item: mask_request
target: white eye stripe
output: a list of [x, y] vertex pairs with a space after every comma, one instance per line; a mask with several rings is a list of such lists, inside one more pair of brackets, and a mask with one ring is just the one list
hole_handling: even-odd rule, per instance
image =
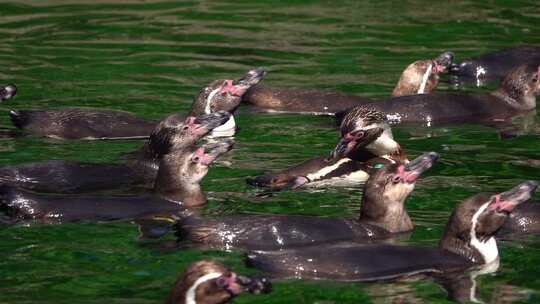
[[186, 293], [185, 302], [187, 304], [197, 304], [196, 299], [196, 289], [202, 284], [210, 280], [215, 279], [223, 275], [222, 273], [214, 272], [205, 275], [197, 279], [193, 284], [188, 290]]
[[496, 261], [498, 258], [498, 250], [496, 242], [494, 236], [490, 237], [487, 241], [483, 242], [479, 240], [476, 236], [476, 228], [478, 223], [478, 219], [481, 214], [486, 210], [490, 203], [488, 202], [484, 204], [476, 211], [471, 220], [472, 224], [470, 234], [470, 245], [478, 250], [483, 257], [486, 264]]
[[364, 127], [361, 126], [361, 121], [358, 121], [357, 125], [356, 123], [356, 127], [355, 131], [358, 130], [368, 130], [376, 128], [383, 128], [384, 126], [380, 123], [373, 123]]
[[318, 171], [307, 174], [307, 178], [312, 181], [317, 180], [320, 178], [325, 176], [332, 172], [338, 168], [344, 163], [352, 161], [352, 160], [348, 158], [344, 158], [333, 164], [333, 165], [320, 168]]
[[211, 92], [210, 93], [207, 98], [205, 102], [205, 114], [210, 114], [211, 112], [211, 102], [213, 98], [218, 92], [220, 89], [221, 88], [216, 88], [218, 89], [215, 89]]
[[422, 82], [419, 89], [418, 89], [417, 93], [420, 94], [424, 94], [426, 85], [430, 75], [431, 75], [432, 69], [432, 64], [430, 64], [425, 72], [423, 76]]

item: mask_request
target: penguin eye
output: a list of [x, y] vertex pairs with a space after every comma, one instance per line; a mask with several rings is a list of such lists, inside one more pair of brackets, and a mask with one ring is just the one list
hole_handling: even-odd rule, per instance
[[538, 82], [539, 77], [538, 74], [535, 74], [535, 75], [532, 80], [534, 82]]
[[195, 156], [191, 158], [192, 162], [197, 163], [200, 161], [200, 157], [199, 156]]
[[187, 131], [189, 128], [189, 126], [185, 126], [181, 129], [184, 131]]
[[375, 169], [379, 169], [384, 168], [385, 165], [382, 163], [378, 163], [374, 165], [373, 168]]
[[400, 182], [402, 180], [400, 176], [396, 175], [394, 175], [392, 179], [392, 181], [395, 185], [396, 184]]
[[216, 281], [217, 286], [221, 288], [226, 288], [228, 284], [227, 283], [227, 279], [223, 277], [219, 277]]

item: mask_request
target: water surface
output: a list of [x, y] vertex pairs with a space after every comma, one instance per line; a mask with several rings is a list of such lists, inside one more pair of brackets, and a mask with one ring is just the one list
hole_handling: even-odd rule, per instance
[[[21, 108], [52, 108], [64, 106], [89, 106], [128, 110], [149, 118], [159, 118], [176, 111], [187, 111], [193, 97], [203, 85], [215, 79], [237, 77], [252, 67], [263, 66], [269, 71], [265, 83], [273, 85], [336, 90], [376, 98], [389, 95], [403, 68], [414, 60], [433, 57], [446, 50], [453, 50], [459, 59], [497, 49], [525, 44], [540, 44], [540, 7], [537, 1], [497, 2], [458, 1], [436, 3], [432, 1], [238, 1], [98, 1], [22, 1], [1, 3], [0, 11], [0, 82], [18, 84], [19, 92], [15, 99], [0, 105], [2, 111]], [[239, 271], [254, 271], [245, 267], [240, 254], [198, 250], [164, 251], [137, 241], [137, 228], [129, 222], [52, 225], [20, 225], [0, 227], [0, 248], [3, 257], [0, 261], [0, 303], [161, 303], [166, 296], [177, 274], [190, 263], [201, 258], [217, 258]], [[254, 113], [244, 106], [236, 119], [240, 128], [235, 149], [212, 169], [203, 184], [209, 195], [209, 212], [213, 214], [244, 212], [355, 216], [359, 210], [360, 194], [358, 189], [328, 189], [279, 193], [269, 198], [256, 197], [256, 191], [243, 182], [246, 177], [285, 167], [327, 152], [335, 144], [337, 135], [328, 117]], [[503, 140], [496, 130], [482, 126], [463, 125], [450, 127], [436, 126], [426, 131], [408, 127], [395, 127], [395, 136], [411, 157], [426, 151], [440, 151], [443, 159], [418, 184], [407, 204], [417, 225], [409, 244], [436, 245], [449, 214], [458, 201], [476, 192], [504, 190], [525, 179], [540, 179], [540, 170], [527, 161], [540, 159], [539, 139], [535, 132], [510, 140]], [[433, 282], [425, 281], [384, 284], [352, 284], [293, 281], [276, 283], [272, 294], [257, 297], [247, 296], [238, 298], [235, 303], [312, 303], [407, 302], [426, 303], [447, 301], [445, 292]], [[487, 302], [506, 301], [540, 302], [540, 241], [534, 237], [526, 242], [500, 242], [501, 268], [497, 273], [478, 277], [478, 297]], [[119, 156], [141, 145], [141, 141], [63, 141], [33, 137], [1, 138], [0, 164], [11, 164], [55, 158], [101, 162], [120, 161]], [[0, 115], [0, 127], [12, 128], [6, 115]], [[441, 90], [454, 90], [451, 85], [442, 83]]]

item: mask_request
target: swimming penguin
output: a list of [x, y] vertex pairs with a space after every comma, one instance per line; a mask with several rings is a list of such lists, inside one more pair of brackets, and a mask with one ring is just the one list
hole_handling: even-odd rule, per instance
[[[145, 119], [128, 112], [113, 110], [73, 107], [59, 109], [43, 110], [19, 110], [10, 112], [10, 116], [13, 123], [17, 128], [22, 129], [30, 133], [39, 135], [65, 139], [142, 138], [148, 137], [159, 121]], [[256, 84], [263, 78], [265, 71], [259, 68], [250, 71], [237, 81], [227, 80], [214, 81], [204, 88], [200, 92], [193, 102], [191, 111], [187, 116], [197, 116], [223, 110], [233, 114], [241, 101], [241, 97], [247, 89]], [[222, 127], [223, 129], [213, 130], [217, 133], [213, 136], [233, 136], [236, 129], [234, 118], [231, 117], [230, 121]], [[174, 114], [172, 119], [185, 119], [186, 116]]]
[[271, 282], [265, 278], [259, 278], [239, 275], [224, 266], [219, 262], [208, 260], [202, 260], [191, 264], [178, 278], [174, 284], [165, 304], [216, 304], [229, 303], [236, 296], [244, 292], [255, 294], [267, 293], [271, 292], [272, 288]]
[[[394, 139], [386, 117], [382, 112], [370, 107], [357, 107], [351, 112], [341, 124], [340, 129], [340, 138], [335, 148], [331, 153], [331, 158], [349, 157], [358, 160], [368, 160], [374, 156], [379, 156], [388, 155], [391, 159], [402, 162], [407, 162], [407, 158], [400, 145]], [[376, 133], [380, 133], [376, 140], [365, 146], [365, 140], [371, 138]]]
[[0, 102], [10, 99], [16, 95], [17, 91], [16, 85], [10, 84], [6, 86], [0, 86]]
[[419, 60], [411, 64], [403, 71], [397, 84], [392, 93], [393, 97], [421, 94], [432, 92], [437, 86], [439, 82], [439, 74], [446, 72], [452, 63], [454, 56], [453, 52], [444, 52], [437, 57], [431, 60]]
[[207, 144], [199, 148], [191, 147], [173, 151], [162, 158], [156, 181], [152, 195], [128, 196], [65, 196], [37, 194], [6, 185], [0, 186], [0, 210], [5, 210], [12, 222], [23, 220], [36, 220], [46, 223], [57, 223], [87, 220], [100, 220], [132, 219], [156, 214], [161, 215], [177, 215], [181, 213], [187, 208], [204, 206], [206, 202], [206, 196], [201, 187], [200, 183], [206, 174], [211, 163], [220, 155], [230, 150], [233, 144], [232, 140], [225, 138], [215, 143]]
[[419, 246], [406, 246], [379, 244], [358, 244], [353, 243], [322, 245], [275, 251], [256, 251], [248, 254], [248, 263], [279, 278], [294, 278], [336, 280], [341, 281], [368, 281], [397, 279], [422, 274], [430, 274], [439, 275], [447, 273], [460, 273], [473, 267], [498, 266], [499, 260], [498, 248], [494, 236], [517, 205], [528, 200], [538, 184], [532, 181], [527, 181], [506, 192], [492, 195], [488, 194], [478, 194], [465, 200], [456, 207], [450, 218], [438, 248]]
[[414, 188], [417, 178], [426, 170], [431, 167], [438, 157], [438, 153], [430, 152], [422, 155], [406, 165], [400, 164], [393, 164], [384, 166], [371, 175], [364, 188], [359, 219], [322, 217], [293, 215], [232, 215], [221, 218], [205, 218], [198, 216], [188, 216], [179, 220], [176, 225], [177, 234], [180, 240], [187, 239], [214, 248], [229, 250], [233, 248], [237, 248], [250, 250], [261, 249], [265, 250], [326, 243], [335, 241], [352, 240], [369, 240], [390, 238], [395, 234], [411, 231], [414, 227], [405, 207], [405, 201]]
[[[243, 100], [250, 104], [255, 105], [258, 109], [274, 112], [289, 112], [319, 114], [332, 114], [356, 106], [372, 102], [372, 100], [363, 97], [348, 95], [342, 93], [334, 92], [311, 90], [307, 90], [296, 88], [282, 88], [257, 85], [252, 88], [244, 95]], [[439, 74], [445, 72], [452, 62], [453, 56], [453, 52], [444, 52], [435, 59], [423, 60], [419, 60], [409, 65], [403, 72], [396, 86], [393, 91], [392, 96], [399, 96], [428, 93], [437, 86], [439, 78]]]
[[229, 121], [231, 114], [225, 111], [218, 111], [210, 114], [203, 114], [196, 117], [189, 116], [185, 121], [173, 121], [169, 119], [158, 125], [142, 149], [137, 153], [136, 157], [125, 164], [97, 163], [81, 162], [65, 160], [53, 160], [4, 166], [0, 167], [0, 182], [5, 185], [9, 185], [38, 192], [61, 193], [77, 193], [109, 189], [114, 189], [130, 187], [147, 186], [151, 187], [154, 183], [162, 156], [173, 151], [196, 145], [197, 141], [216, 128]]
[[436, 124], [459, 123], [501, 123], [505, 121], [510, 121], [512, 117], [536, 108], [536, 97], [540, 92], [540, 66], [533, 66], [529, 65], [519, 67], [511, 71], [505, 78], [497, 90], [489, 94], [480, 94], [453, 92], [438, 92], [392, 98], [381, 102], [375, 102], [340, 113], [336, 114], [336, 118], [342, 125], [354, 123], [358, 112], [363, 112], [363, 108], [380, 111], [385, 114], [388, 121], [392, 123], [421, 123], [427, 126], [432, 126]]
[[392, 160], [382, 157], [375, 157], [367, 161], [357, 161], [347, 157], [337, 158], [331, 158], [327, 156], [318, 156], [286, 169], [273, 173], [269, 173], [251, 178], [247, 178], [246, 181], [249, 185], [276, 190], [295, 189], [301, 187], [319, 187], [323, 186], [346, 187], [351, 187], [356, 186], [366, 181], [375, 167], [382, 165], [393, 163]]
[[[140, 150], [131, 153], [130, 163], [137, 173], [153, 183], [157, 174], [161, 158], [172, 151], [178, 150], [192, 146], [202, 138], [229, 124], [233, 116], [229, 111], [219, 110], [197, 116], [190, 116], [183, 120], [180, 115], [171, 115], [157, 125], [147, 141]], [[225, 129], [223, 129], [217, 132], [221, 132]]]
[[540, 47], [536, 46], [521, 46], [502, 50], [466, 59], [459, 63], [453, 63], [449, 69], [449, 74], [455, 77], [458, 83], [473, 84], [477, 86], [482, 86], [488, 82], [500, 81], [512, 70], [522, 65], [540, 65]]
[[268, 187], [274, 189], [297, 188], [301, 186], [312, 186], [316, 187], [321, 185], [342, 186], [357, 185], [366, 181], [374, 164], [381, 164], [397, 162], [406, 163], [408, 158], [398, 143], [394, 141], [390, 126], [386, 123], [384, 115], [377, 111], [366, 111], [358, 114], [359, 118], [353, 126], [343, 129], [346, 134], [352, 133], [338, 143], [340, 151], [333, 152], [331, 157], [321, 156], [310, 159], [292, 167], [275, 173], [271, 173], [247, 179], [248, 184], [259, 187]]

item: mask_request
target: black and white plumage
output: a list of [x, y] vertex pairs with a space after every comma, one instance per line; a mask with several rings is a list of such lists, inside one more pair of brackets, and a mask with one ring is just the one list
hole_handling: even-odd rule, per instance
[[[9, 113], [12, 123], [18, 128], [30, 133], [43, 136], [65, 139], [104, 139], [147, 138], [160, 121], [141, 117], [129, 112], [106, 109], [101, 109], [81, 107], [68, 107], [64, 108], [43, 110], [16, 110]], [[261, 81], [265, 74], [264, 70], [258, 68], [249, 71], [238, 80], [216, 80], [204, 87], [194, 100], [189, 115], [175, 114], [171, 115], [179, 119], [184, 119], [188, 116], [197, 116], [203, 114], [208, 114], [223, 110], [232, 114], [240, 104], [242, 95], [252, 86]], [[226, 132], [222, 136], [233, 136], [236, 129], [232, 116], [224, 128]]]
[[181, 240], [187, 239], [214, 248], [229, 250], [233, 248], [247, 250], [272, 250], [350, 240], [365, 241], [391, 238], [397, 234], [411, 231], [414, 226], [406, 210], [405, 201], [414, 188], [415, 183], [422, 173], [429, 169], [438, 158], [438, 153], [430, 152], [422, 155], [407, 165], [399, 164], [383, 165], [377, 169], [373, 169], [374, 173], [369, 177], [364, 188], [360, 214], [357, 219], [308, 216], [298, 215], [247, 215], [241, 214], [228, 216], [220, 218], [206, 218], [195, 215], [183, 218], [176, 223], [177, 234]]
[[327, 279], [343, 281], [372, 281], [404, 278], [420, 274], [440, 276], [453, 273], [461, 273], [473, 267], [494, 271], [499, 267], [499, 257], [496, 241], [493, 237], [515, 207], [529, 199], [539, 184], [533, 181], [526, 181], [508, 191], [493, 195], [479, 194], [465, 200], [456, 207], [449, 220], [438, 247], [411, 246], [404, 245], [343, 243], [305, 247], [296, 249], [269, 251], [254, 251], [248, 255], [248, 261], [252, 265], [279, 278]]
[[46, 161], [4, 166], [0, 167], [0, 181], [6, 185], [10, 185], [39, 192], [66, 193], [79, 193], [100, 190], [130, 187], [151, 186], [157, 174], [161, 158], [172, 151], [194, 146], [198, 140], [227, 121], [231, 116], [230, 112], [220, 111], [209, 114], [204, 114], [197, 117], [191, 117], [185, 120], [168, 119], [158, 125], [142, 149], [134, 153], [127, 164], [93, 163], [59, 160]]
[[[381, 111], [389, 122], [393, 124], [406, 123], [419, 124], [429, 127], [436, 125], [459, 123], [476, 123], [488, 125], [511, 123], [513, 117], [517, 115], [527, 113], [536, 108], [536, 96], [540, 95], [540, 70], [538, 65], [524, 65], [511, 70], [501, 83], [498, 89], [488, 94], [482, 93], [448, 92], [437, 92], [397, 97], [371, 103], [363, 106]], [[341, 119], [345, 119], [350, 111], [356, 111], [356, 109], [351, 109], [342, 113], [335, 114], [337, 119], [341, 124]]]
[[386, 119], [385, 115], [381, 112], [371, 107], [367, 106], [360, 106], [354, 108], [350, 111], [347, 114], [343, 119], [340, 126], [340, 131], [342, 136], [353, 131], [370, 126], [377, 126], [386, 123]]
[[247, 179], [248, 183], [254, 186], [271, 188], [277, 190], [282, 189], [303, 187], [340, 186], [356, 186], [362, 184], [368, 179], [373, 164], [380, 163], [407, 163], [407, 158], [398, 143], [394, 141], [390, 127], [385, 121], [384, 117], [380, 112], [359, 106], [351, 115], [355, 119], [348, 120], [349, 124], [345, 125], [341, 132], [342, 136], [338, 144], [330, 156], [320, 156], [309, 159], [301, 163], [280, 171], [266, 174]]
[[472, 84], [479, 87], [491, 82], [500, 81], [513, 69], [521, 65], [530, 64], [538, 66], [540, 63], [540, 47], [536, 46], [519, 46], [512, 48], [496, 51], [465, 59], [458, 63], [455, 63], [450, 66], [449, 72], [452, 76], [451, 81], [458, 84]]
[[[365, 154], [376, 156], [390, 156], [394, 161], [403, 162], [407, 162], [407, 158], [401, 149], [400, 145], [394, 140], [392, 132], [385, 115], [380, 111], [370, 106], [362, 106], [351, 109], [344, 117], [340, 127], [340, 140], [330, 155], [335, 158], [347, 156], [356, 160], [364, 160], [370, 157]], [[367, 138], [371, 138], [371, 141], [366, 141]]]

